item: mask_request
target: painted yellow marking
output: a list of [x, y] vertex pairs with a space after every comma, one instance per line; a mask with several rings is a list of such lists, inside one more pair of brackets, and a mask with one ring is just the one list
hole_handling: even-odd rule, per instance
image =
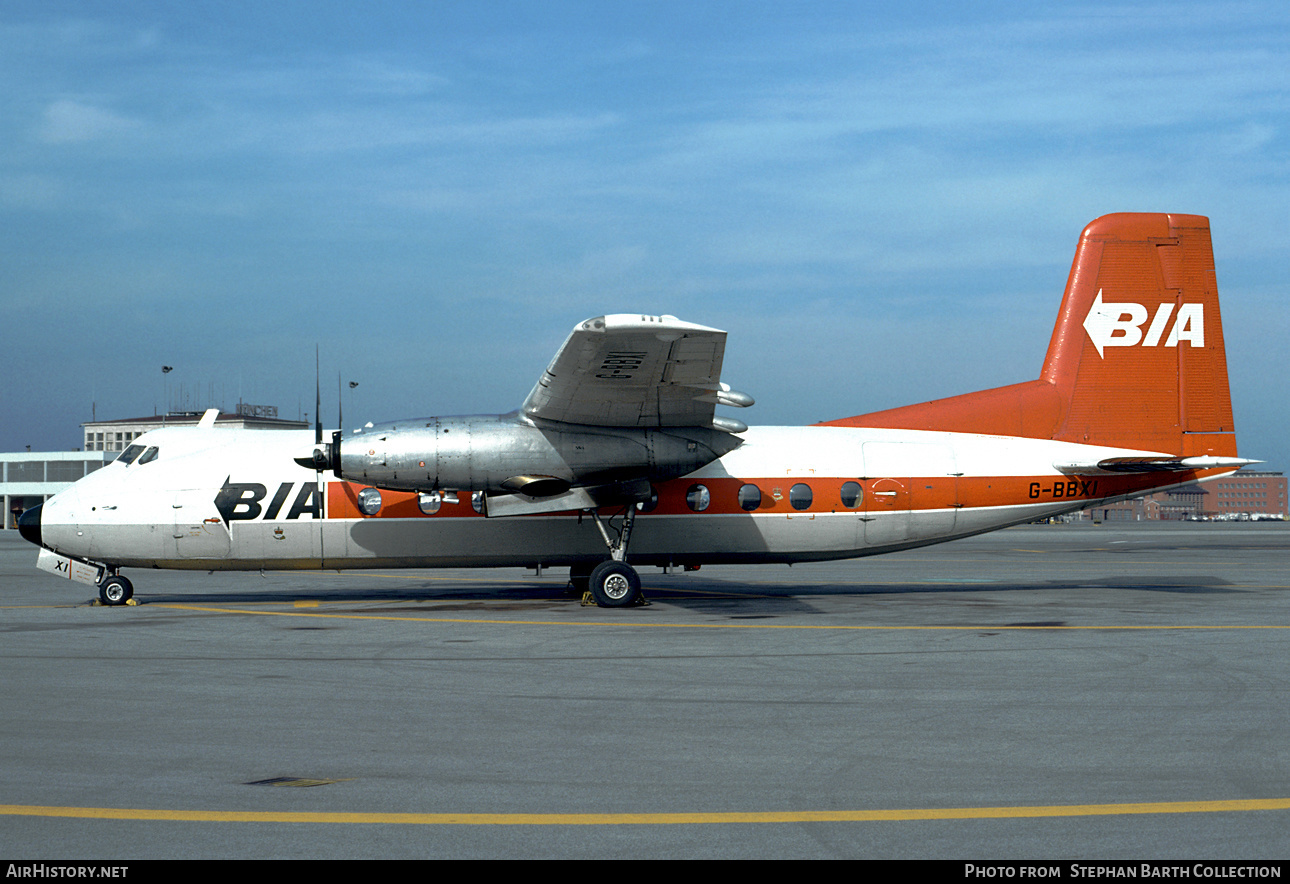
[[319, 606], [319, 602], [315, 600], [297, 600], [293, 602], [293, 606], [297, 608], [314, 608]]
[[1006, 807], [930, 808], [876, 810], [638, 813], [379, 813], [230, 811], [0, 805], [0, 815], [91, 819], [232, 822], [418, 825], [518, 825], [541, 826], [727, 824], [912, 821], [1209, 813], [1290, 810], [1290, 798]]
[[858, 625], [733, 623], [662, 623], [637, 620], [574, 620], [562, 621], [472, 617], [449, 617], [340, 613], [308, 613], [297, 611], [273, 611], [227, 608], [171, 603], [156, 603], [149, 607], [231, 614], [359, 620], [542, 626], [568, 626], [697, 629], [747, 629], [884, 631], [984, 631], [1169, 630], [1201, 630], [1290, 629], [1290, 624], [1240, 625], [1024, 625], [1001, 625], [985, 624], [963, 625]]

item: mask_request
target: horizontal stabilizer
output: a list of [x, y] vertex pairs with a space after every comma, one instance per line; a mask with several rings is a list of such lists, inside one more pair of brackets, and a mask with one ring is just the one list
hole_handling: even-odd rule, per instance
[[1221, 468], [1237, 469], [1241, 467], [1262, 462], [1254, 459], [1207, 456], [1177, 457], [1157, 456], [1153, 457], [1123, 457], [1109, 458], [1094, 462], [1059, 463], [1054, 465], [1056, 469], [1065, 474], [1116, 473], [1180, 472]]

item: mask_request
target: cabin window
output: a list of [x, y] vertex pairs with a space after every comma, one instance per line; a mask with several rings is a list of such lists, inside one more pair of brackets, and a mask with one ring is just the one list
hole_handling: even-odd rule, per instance
[[691, 486], [687, 491], [686, 498], [687, 504], [692, 511], [697, 512], [705, 511], [709, 507], [711, 500], [710, 493], [706, 486], [699, 484]]
[[761, 492], [758, 486], [754, 484], [743, 484], [739, 490], [738, 495], [738, 500], [741, 507], [744, 511], [752, 511], [757, 509], [761, 503]]
[[365, 515], [370, 516], [374, 516], [380, 511], [382, 504], [382, 498], [379, 490], [374, 488], [365, 488], [357, 495], [357, 502], [359, 510]]
[[840, 495], [842, 504], [848, 508], [857, 508], [863, 499], [863, 490], [860, 484], [854, 481], [849, 481], [844, 483], [841, 487]]
[[126, 465], [131, 464], [144, 450], [143, 446], [135, 445], [131, 445], [125, 449], [116, 460]]
[[138, 465], [142, 465], [151, 462], [157, 458], [159, 451], [157, 446], [151, 446], [138, 458]]
[[649, 513], [656, 509], [658, 505], [658, 491], [651, 485], [651, 493], [648, 500], [636, 503], [636, 508], [639, 513]]
[[442, 497], [438, 491], [430, 492], [418, 492], [418, 506], [421, 512], [426, 515], [432, 515], [438, 512], [442, 504]]
[[813, 498], [813, 494], [809, 485], [803, 483], [799, 483], [791, 486], [789, 497], [791, 506], [797, 510], [806, 510], [811, 506]]

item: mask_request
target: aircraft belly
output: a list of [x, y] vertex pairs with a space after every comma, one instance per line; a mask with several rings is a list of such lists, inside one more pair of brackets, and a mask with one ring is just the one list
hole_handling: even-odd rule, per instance
[[262, 561], [276, 565], [283, 562], [310, 563], [303, 567], [322, 567], [322, 559], [320, 537], [322, 520], [301, 519], [292, 521], [244, 521], [232, 523], [231, 528], [235, 558], [243, 560]]
[[[606, 548], [590, 519], [579, 520], [576, 516], [537, 518], [374, 519], [342, 522], [346, 527], [346, 550], [343, 560], [351, 567], [370, 567], [373, 562], [403, 564], [422, 567], [451, 566], [525, 566], [561, 560], [607, 557]], [[340, 557], [329, 554], [326, 567], [345, 567]]]
[[226, 558], [231, 552], [230, 532], [214, 505], [213, 498], [204, 491], [178, 491], [172, 503], [174, 522], [171, 538], [174, 553], [181, 558]]
[[63, 551], [93, 560], [120, 563], [132, 562], [137, 560], [150, 563], [169, 558], [173, 549], [173, 526], [152, 524], [109, 524], [95, 524], [92, 530], [84, 530], [78, 525], [73, 533], [85, 541], [84, 549], [78, 549], [76, 545], [71, 545]]
[[726, 517], [729, 521], [711, 521], [707, 531], [695, 532], [682, 519], [671, 529], [678, 537], [693, 536], [689, 544], [701, 548], [705, 545], [727, 546], [734, 552], [765, 552], [797, 555], [813, 553], [847, 551], [852, 553], [857, 547], [857, 536], [860, 523], [856, 511], [826, 513], [761, 514], [748, 517]]
[[[604, 543], [590, 519], [573, 516], [493, 519], [405, 519], [329, 520], [324, 529], [326, 555], [323, 568], [407, 566], [420, 567], [523, 566], [598, 560], [609, 556]], [[782, 561], [837, 557], [857, 554], [858, 516], [853, 512], [842, 513], [731, 515], [654, 515], [637, 519], [628, 560], [646, 565], [706, 561]], [[343, 553], [336, 537], [343, 532]]]

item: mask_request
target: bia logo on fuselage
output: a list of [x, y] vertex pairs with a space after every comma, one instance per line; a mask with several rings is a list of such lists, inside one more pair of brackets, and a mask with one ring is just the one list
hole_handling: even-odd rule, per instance
[[1204, 305], [1200, 303], [1185, 303], [1178, 306], [1176, 317], [1174, 311], [1175, 304], [1167, 302], [1159, 304], [1144, 334], [1143, 327], [1148, 318], [1148, 307], [1135, 302], [1103, 302], [1100, 289], [1082, 325], [1101, 357], [1105, 358], [1104, 348], [1117, 346], [1176, 347], [1183, 341], [1188, 341], [1192, 347], [1204, 347]]
[[[294, 482], [283, 482], [267, 504], [261, 505], [268, 492], [265, 485], [258, 483], [233, 483], [227, 479], [215, 499], [215, 504], [226, 525], [235, 520], [250, 520], [260, 518], [271, 520], [277, 518], [290, 497]], [[306, 514], [314, 518], [321, 518], [321, 496], [316, 482], [303, 482], [284, 518], [297, 519]]]

